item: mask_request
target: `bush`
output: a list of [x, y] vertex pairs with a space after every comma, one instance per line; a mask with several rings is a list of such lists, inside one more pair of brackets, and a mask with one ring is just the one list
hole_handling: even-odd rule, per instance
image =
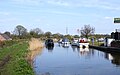
[[7, 41], [0, 41], [0, 46], [1, 48], [11, 46], [18, 43], [20, 41], [16, 40], [11, 40]]

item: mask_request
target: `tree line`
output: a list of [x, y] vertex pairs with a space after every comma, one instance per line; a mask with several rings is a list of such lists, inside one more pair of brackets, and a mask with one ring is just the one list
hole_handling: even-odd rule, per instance
[[27, 39], [31, 38], [31, 37], [44, 39], [53, 37], [54, 38], [59, 38], [63, 36], [63, 35], [59, 33], [53, 34], [50, 32], [49, 31], [44, 33], [40, 28], [36, 28], [32, 29], [28, 32], [26, 28], [25, 27], [21, 25], [17, 25], [14, 30], [12, 36], [13, 38], [20, 39]]
[[28, 32], [28, 31], [25, 27], [21, 25], [17, 25], [13, 31], [13, 34], [10, 34], [10, 32], [6, 32], [3, 34], [6, 34], [10, 36], [14, 39], [28, 39], [33, 37], [36, 38], [40, 38], [44, 40], [44, 39], [49, 38], [55, 38], [59, 39], [65, 37], [69, 38], [67, 39], [78, 38], [82, 37], [85, 38], [93, 38], [91, 37], [97, 38], [104, 37], [104, 33], [103, 35], [98, 34], [94, 34], [95, 32], [95, 28], [90, 26], [91, 25], [84, 25], [80, 30], [78, 35], [68, 35], [70, 34], [64, 35], [59, 33], [53, 34], [52, 33], [48, 31], [49, 32], [43, 32], [40, 28], [36, 28], [32, 29]]

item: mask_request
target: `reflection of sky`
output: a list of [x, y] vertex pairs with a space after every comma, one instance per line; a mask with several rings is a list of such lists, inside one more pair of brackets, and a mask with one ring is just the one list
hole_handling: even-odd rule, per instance
[[80, 50], [76, 48], [74, 48], [74, 49], [70, 47], [68, 48], [59, 47], [56, 43], [55, 46], [52, 52], [53, 53], [49, 52], [47, 52], [49, 51], [45, 48], [41, 56], [37, 56], [34, 64], [35, 68], [34, 69], [38, 75], [40, 73], [44, 73], [48, 72], [52, 75], [120, 75], [120, 69], [115, 67], [110, 61], [106, 60], [105, 55], [104, 53], [99, 51], [90, 49], [85, 55], [81, 55]]

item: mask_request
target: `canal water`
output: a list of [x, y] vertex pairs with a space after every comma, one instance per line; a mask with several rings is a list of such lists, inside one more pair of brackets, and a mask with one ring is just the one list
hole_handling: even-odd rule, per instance
[[55, 48], [44, 48], [41, 53], [36, 56], [34, 60], [34, 70], [36, 74], [37, 75], [120, 75], [120, 54], [114, 54], [102, 52], [98, 50], [94, 49], [82, 49], [75, 47], [71, 46], [67, 47], [66, 48], [61, 46], [56, 43], [54, 47]]

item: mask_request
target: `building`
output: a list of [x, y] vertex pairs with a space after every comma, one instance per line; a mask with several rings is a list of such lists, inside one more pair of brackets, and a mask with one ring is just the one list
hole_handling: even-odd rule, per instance
[[11, 37], [6, 34], [0, 34], [0, 41], [12, 40], [12, 38], [9, 38]]
[[120, 30], [116, 29], [116, 32], [112, 32], [111, 34], [111, 38], [115, 39], [116, 40], [120, 40]]

